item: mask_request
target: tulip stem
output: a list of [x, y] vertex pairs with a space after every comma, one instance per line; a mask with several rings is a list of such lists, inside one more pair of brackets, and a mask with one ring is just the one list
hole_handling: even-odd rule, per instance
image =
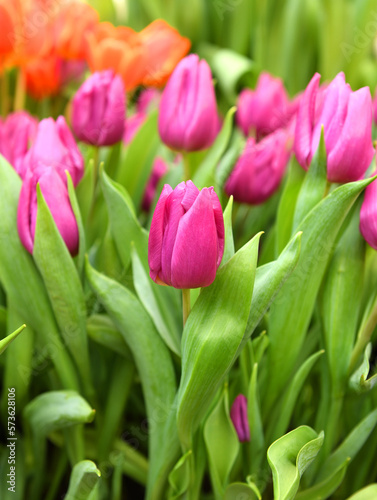
[[1, 112], [2, 116], [6, 117], [8, 113], [8, 103], [9, 85], [8, 76], [6, 71], [4, 71], [1, 78]]
[[17, 76], [14, 103], [14, 111], [24, 110], [26, 91], [26, 83], [25, 76], [21, 68], [19, 68]]
[[191, 177], [190, 172], [190, 164], [188, 154], [185, 152], [182, 153], [183, 159], [183, 167], [184, 181], [188, 181], [190, 178]]
[[377, 297], [372, 309], [366, 322], [362, 325], [357, 338], [356, 343], [353, 349], [350, 362], [349, 369], [349, 374], [353, 374], [352, 373], [356, 367], [356, 365], [366, 346], [369, 342], [373, 332], [377, 324]]
[[185, 326], [186, 321], [191, 309], [190, 298], [190, 289], [182, 289], [182, 293], [183, 313], [183, 326]]

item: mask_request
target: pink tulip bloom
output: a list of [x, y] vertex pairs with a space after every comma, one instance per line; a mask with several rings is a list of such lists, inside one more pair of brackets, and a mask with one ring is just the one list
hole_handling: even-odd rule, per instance
[[[376, 180], [366, 187], [365, 192], [364, 199], [361, 207], [360, 214], [360, 231], [362, 235], [368, 244], [372, 247], [377, 250], [377, 184]], [[377, 173], [376, 171], [374, 175]]]
[[110, 70], [101, 72], [97, 72], [90, 76], [82, 85], [77, 92], [73, 100], [72, 107], [72, 124], [73, 130], [77, 138], [86, 143], [98, 146], [107, 146], [112, 145], [120, 141], [123, 136], [125, 125], [126, 102], [125, 97], [125, 90], [123, 82], [120, 76], [115, 74]]
[[320, 75], [316, 73], [307, 87], [301, 100], [297, 116], [294, 149], [298, 161], [303, 168], [308, 168], [319, 144], [322, 124], [324, 128], [324, 133], [327, 156], [327, 177], [330, 182], [342, 183], [355, 181], [363, 177], [370, 164], [374, 154], [374, 149], [372, 143], [372, 101], [369, 88], [365, 87], [353, 92], [349, 85], [345, 83], [344, 73], [339, 73], [330, 84], [320, 95], [320, 104], [317, 100]]
[[241, 92], [238, 99], [236, 120], [238, 125], [242, 130], [246, 136], [254, 132], [257, 137], [265, 136], [273, 131], [286, 125], [293, 110], [291, 109], [287, 94], [281, 79], [272, 77], [270, 74], [264, 72], [260, 74], [255, 91], [246, 89]]
[[149, 212], [152, 203], [156, 193], [156, 189], [158, 184], [160, 180], [163, 176], [167, 172], [168, 168], [166, 164], [162, 158], [157, 157], [154, 162], [151, 174], [145, 190], [143, 199], [142, 204], [142, 209], [147, 212]]
[[32, 172], [40, 172], [41, 164], [44, 171], [46, 166], [54, 168], [59, 172], [64, 183], [66, 181], [65, 171], [68, 170], [72, 178], [75, 187], [82, 177], [84, 170], [84, 161], [71, 132], [63, 116], [59, 116], [56, 122], [51, 118], [44, 119], [39, 124], [34, 142], [23, 160], [17, 164], [17, 170], [20, 176], [24, 178], [28, 169], [32, 170]]
[[159, 117], [158, 126], [161, 139], [166, 145], [175, 150], [184, 151], [198, 151], [211, 146], [219, 130], [219, 120], [217, 109], [215, 93], [212, 81], [211, 71], [206, 61], [202, 60], [195, 54], [191, 54], [180, 61], [170, 78], [163, 92], [159, 108]]
[[374, 95], [373, 104], [373, 116], [374, 122], [377, 126], [377, 87]]
[[230, 415], [232, 421], [238, 436], [239, 442], [246, 442], [250, 441], [250, 428], [248, 420], [247, 411], [247, 399], [243, 394], [239, 394], [235, 399], [231, 408]]
[[9, 114], [4, 122], [0, 122], [0, 152], [15, 169], [18, 162], [22, 161], [35, 137], [38, 125], [38, 121], [33, 117], [24, 111], [19, 111]]
[[151, 225], [148, 246], [148, 257], [151, 279], [157, 283], [171, 286], [182, 289], [202, 287], [210, 285], [214, 280], [224, 252], [224, 225], [222, 209], [218, 198], [212, 187], [200, 190], [190, 181], [180, 183], [174, 190], [169, 185], [165, 185], [155, 209]]
[[[35, 172], [28, 170], [25, 176], [20, 193], [17, 216], [17, 226], [21, 242], [28, 252], [32, 254], [33, 250], [37, 216], [37, 183], [39, 183], [42, 193], [58, 229], [71, 254], [73, 255], [77, 254], [79, 241], [78, 227], [70, 202], [67, 188], [58, 171], [53, 168], [38, 168]], [[36, 171], [43, 171], [37, 175]]]
[[290, 148], [291, 136], [287, 130], [280, 129], [267, 136], [257, 143], [252, 136], [248, 139], [244, 150], [237, 162], [235, 167], [225, 185], [225, 190], [228, 195], [232, 195], [237, 202], [245, 203], [254, 205], [262, 203], [268, 199], [278, 188], [284, 175], [291, 153]]

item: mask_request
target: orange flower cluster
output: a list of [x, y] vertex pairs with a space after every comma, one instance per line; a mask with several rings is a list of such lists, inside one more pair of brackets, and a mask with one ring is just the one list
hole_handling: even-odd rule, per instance
[[36, 98], [41, 98], [58, 93], [64, 80], [65, 65], [67, 61], [86, 61], [92, 71], [112, 69], [122, 77], [128, 91], [139, 85], [154, 86], [162, 86], [167, 80], [179, 60], [185, 56], [190, 48], [190, 41], [182, 36], [164, 21], [156, 20], [139, 33], [127, 27], [116, 27], [109, 23], [100, 23], [98, 14], [95, 9], [79, 0], [0, 0], [0, 71], [8, 67], [16, 66], [22, 69], [28, 92]]

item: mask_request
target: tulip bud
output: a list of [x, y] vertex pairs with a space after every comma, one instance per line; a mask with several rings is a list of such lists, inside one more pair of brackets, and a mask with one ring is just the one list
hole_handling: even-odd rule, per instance
[[149, 212], [151, 205], [155, 195], [157, 186], [161, 178], [167, 172], [168, 168], [165, 162], [161, 158], [157, 157], [154, 162], [151, 174], [145, 190], [143, 199], [142, 204], [142, 209], [147, 212]]
[[219, 121], [217, 110], [215, 93], [210, 69], [206, 61], [202, 60], [195, 54], [191, 54], [183, 59], [176, 67], [163, 92], [160, 104], [158, 125], [160, 136], [163, 142], [174, 150], [189, 151], [196, 151], [207, 148], [212, 144], [219, 130]]
[[16, 164], [24, 158], [28, 150], [28, 149], [36, 134], [38, 123], [36, 119], [24, 111], [19, 111], [10, 114], [2, 124], [0, 121], [0, 152], [14, 168], [17, 168]]
[[243, 394], [239, 394], [234, 401], [230, 412], [230, 416], [238, 436], [240, 442], [246, 442], [250, 441], [250, 429], [247, 414], [247, 399]]
[[344, 73], [339, 73], [319, 97], [321, 102], [317, 103], [320, 76], [317, 72], [313, 77], [301, 98], [296, 123], [294, 150], [298, 161], [303, 168], [308, 168], [319, 144], [322, 124], [324, 128], [324, 134], [327, 156], [327, 177], [330, 182], [342, 183], [356, 181], [364, 175], [370, 164], [374, 154], [372, 142], [372, 101], [369, 88], [365, 87], [353, 92], [349, 85], [345, 83]]
[[376, 180], [370, 184], [366, 187], [365, 192], [364, 199], [361, 207], [360, 214], [360, 231], [362, 235], [368, 244], [372, 247], [377, 250], [377, 227], [376, 223], [377, 219], [377, 184]]
[[39, 174], [30, 170], [27, 171], [21, 188], [17, 216], [17, 226], [21, 242], [28, 252], [32, 254], [33, 250], [37, 216], [37, 184], [39, 183], [41, 191], [48, 207], [59, 231], [71, 254], [73, 255], [77, 254], [79, 241], [79, 236], [77, 223], [71, 207], [67, 188], [58, 171], [52, 168], [37, 169], [37, 171], [43, 173]]
[[76, 144], [73, 136], [63, 116], [59, 116], [56, 122], [50, 117], [39, 122], [35, 140], [28, 152], [23, 161], [18, 164], [17, 169], [20, 176], [24, 178], [29, 167], [33, 172], [40, 169], [40, 165], [56, 168], [64, 183], [66, 179], [66, 169], [70, 174], [75, 187], [82, 177], [84, 169], [84, 160]]
[[218, 198], [212, 187], [200, 190], [190, 181], [180, 183], [174, 190], [169, 185], [165, 185], [155, 209], [151, 225], [148, 246], [148, 257], [151, 279], [159, 284], [171, 286], [182, 289], [203, 287], [211, 284], [214, 280], [224, 252], [224, 224], [221, 206]]
[[225, 190], [228, 196], [233, 195], [235, 201], [254, 205], [262, 203], [268, 199], [278, 188], [283, 177], [290, 155], [290, 147], [291, 137], [288, 131], [280, 129], [263, 138], [260, 142], [256, 143], [254, 138], [250, 137], [247, 141], [245, 148], [236, 165], [225, 185]]
[[95, 73], [88, 78], [78, 90], [73, 100], [72, 107], [72, 124], [73, 130], [77, 138], [86, 143], [98, 146], [106, 146], [115, 144], [121, 140], [124, 132], [126, 107], [124, 86], [121, 77], [115, 74], [110, 70]]
[[257, 137], [268, 134], [277, 129], [286, 125], [291, 113], [289, 102], [283, 83], [279, 78], [275, 78], [267, 73], [260, 74], [255, 92], [249, 89], [245, 89], [240, 93], [237, 106], [238, 110], [236, 115], [237, 123], [247, 137], [254, 130]]

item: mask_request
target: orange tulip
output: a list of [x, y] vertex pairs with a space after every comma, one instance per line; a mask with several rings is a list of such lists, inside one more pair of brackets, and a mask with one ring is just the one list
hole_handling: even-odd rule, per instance
[[63, 6], [55, 22], [54, 29], [56, 48], [58, 55], [64, 59], [71, 60], [81, 60], [85, 58], [85, 53], [86, 37], [96, 26], [99, 22], [99, 16], [96, 10], [89, 5], [78, 1], [73, 1]]
[[111, 69], [121, 76], [128, 91], [141, 84], [144, 75], [146, 62], [146, 55], [145, 50], [140, 41], [138, 34], [130, 28], [126, 27], [115, 27], [111, 23], [105, 22], [99, 24], [87, 37], [87, 61], [90, 68], [93, 72]]
[[41, 99], [58, 93], [61, 86], [61, 59], [57, 57], [53, 52], [51, 54], [42, 58], [35, 59], [23, 66], [22, 69], [26, 84], [26, 89], [31, 96], [37, 99]]
[[156, 20], [149, 25], [139, 33], [142, 44], [146, 51], [147, 57], [147, 62], [145, 68], [145, 74], [141, 85], [150, 86], [161, 86], [165, 84], [178, 63], [188, 52], [191, 46], [190, 40], [180, 35], [178, 31], [162, 20]]

